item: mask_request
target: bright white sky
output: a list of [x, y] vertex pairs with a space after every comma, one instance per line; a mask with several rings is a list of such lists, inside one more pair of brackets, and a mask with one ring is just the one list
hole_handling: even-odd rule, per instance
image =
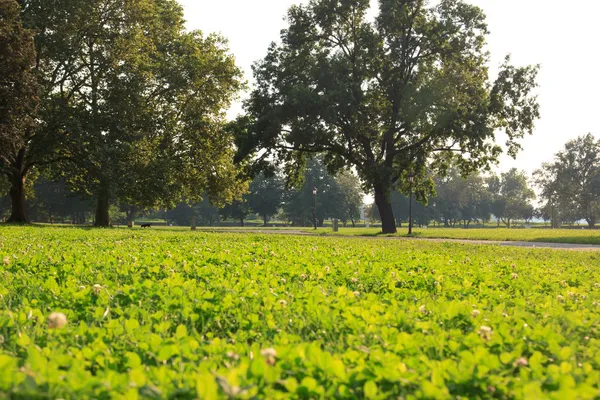
[[[523, 141], [524, 151], [520, 153], [516, 161], [508, 157], [502, 159], [499, 169], [504, 170], [514, 167], [532, 172], [562, 147], [567, 140], [590, 132], [600, 137], [600, 123], [596, 117], [600, 112], [600, 101], [596, 100], [600, 92], [600, 54], [597, 50], [600, 37], [600, 25], [597, 20], [600, 9], [600, 0], [571, 0], [567, 3], [557, 0], [468, 0], [486, 11], [490, 32], [489, 49], [493, 57], [492, 66], [499, 65], [506, 54], [511, 53], [514, 65], [541, 63], [539, 98], [543, 118], [538, 122], [534, 135]], [[266, 54], [268, 44], [279, 39], [279, 32], [285, 25], [283, 18], [290, 5], [307, 2], [303, 0], [179, 0], [184, 7], [189, 29], [199, 29], [207, 33], [217, 31], [229, 39], [231, 51], [246, 74], [246, 78], [251, 82], [251, 65]], [[238, 103], [229, 113], [232, 117], [242, 111]]]

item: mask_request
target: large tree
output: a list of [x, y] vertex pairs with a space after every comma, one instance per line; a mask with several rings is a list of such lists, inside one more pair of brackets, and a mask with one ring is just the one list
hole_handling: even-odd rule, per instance
[[14, 0], [0, 0], [0, 179], [6, 178], [10, 186], [9, 190], [12, 206], [9, 222], [22, 223], [28, 222], [25, 198], [26, 181], [37, 160], [33, 155], [35, 151], [32, 147], [32, 143], [36, 141], [36, 115], [38, 104], [38, 92], [39, 88], [34, 70], [36, 57], [32, 31], [24, 28], [21, 20], [19, 4]]
[[485, 48], [487, 28], [482, 10], [459, 0], [443, 0], [430, 5], [424, 0], [379, 0], [379, 13], [374, 22], [367, 20], [370, 0], [312, 0], [306, 5], [292, 7], [288, 13], [288, 28], [282, 31], [280, 43], [271, 45], [265, 58], [256, 64], [254, 70], [257, 85], [247, 106], [251, 128], [240, 130], [239, 146], [242, 154], [260, 155], [259, 160], [273, 159], [293, 167], [302, 167], [305, 153], [325, 153], [327, 166], [332, 170], [353, 167], [372, 192], [381, 215], [385, 234], [396, 231], [389, 193], [396, 187], [406, 193], [408, 176], [424, 177], [427, 163], [442, 171], [453, 158], [464, 173], [483, 168], [499, 156], [502, 148], [494, 143], [496, 131], [506, 132], [508, 152], [514, 156], [519, 149], [518, 140], [531, 131], [538, 114], [538, 105], [533, 93], [538, 67], [514, 68], [508, 61], [501, 66], [497, 81], [491, 82], [488, 73], [488, 54]]
[[109, 225], [109, 205], [116, 201], [140, 208], [173, 206], [182, 199], [189, 202], [198, 202], [204, 192], [214, 200], [231, 201], [243, 189], [233, 164], [233, 145], [230, 135], [223, 130], [224, 113], [241, 84], [241, 74], [221, 37], [186, 31], [182, 10], [175, 0], [55, 0], [50, 8], [46, 0], [22, 0], [26, 22], [39, 31], [36, 40], [40, 70], [45, 90], [42, 118], [48, 129], [64, 133], [65, 140], [61, 147], [61, 172], [75, 190], [96, 197], [96, 226]]

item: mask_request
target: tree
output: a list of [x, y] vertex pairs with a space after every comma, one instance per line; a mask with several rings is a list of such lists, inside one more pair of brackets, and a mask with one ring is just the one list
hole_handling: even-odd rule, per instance
[[265, 58], [254, 65], [257, 86], [247, 104], [246, 127], [238, 129], [238, 144], [241, 154], [249, 154], [261, 162], [272, 160], [286, 166], [288, 172], [304, 166], [306, 154], [324, 153], [327, 166], [331, 172], [353, 166], [368, 191], [372, 191], [381, 216], [384, 234], [397, 232], [389, 194], [395, 188], [407, 194], [409, 176], [414, 176], [417, 181], [424, 178], [429, 161], [436, 171], [443, 173], [452, 160], [465, 173], [484, 168], [499, 157], [501, 148], [493, 143], [497, 130], [506, 132], [509, 155], [515, 156], [520, 147], [517, 141], [530, 132], [539, 114], [537, 101], [531, 94], [536, 85], [537, 67], [514, 68], [506, 59], [495, 82], [489, 80], [485, 42], [488, 31], [482, 10], [458, 0], [444, 0], [428, 7], [424, 0], [379, 0], [379, 14], [373, 24], [367, 20], [369, 0], [312, 0], [306, 5], [292, 7], [288, 13], [288, 28], [281, 32], [281, 43], [271, 45]]
[[302, 184], [295, 190], [288, 191], [285, 196], [284, 211], [286, 216], [294, 225], [305, 226], [313, 224], [313, 213], [314, 203], [313, 188], [317, 189], [316, 205], [318, 224], [322, 227], [324, 220], [336, 218], [344, 222], [350, 221], [355, 225], [355, 220], [360, 217], [360, 207], [362, 203], [360, 184], [358, 178], [349, 171], [341, 171], [335, 176], [328, 172], [322, 157], [314, 157], [308, 161], [301, 180]]
[[563, 150], [556, 154], [553, 162], [543, 164], [541, 169], [534, 173], [536, 184], [541, 190], [542, 197], [546, 202], [558, 207], [563, 218], [574, 220], [585, 219], [590, 228], [594, 228], [600, 215], [600, 142], [595, 139], [593, 135], [589, 134], [567, 142]]
[[32, 220], [50, 222], [62, 220], [69, 220], [77, 224], [83, 224], [87, 222], [91, 211], [93, 210], [93, 203], [91, 198], [83, 198], [69, 191], [68, 186], [64, 180], [53, 181], [49, 180], [47, 176], [42, 175], [34, 183], [32, 190], [36, 196], [28, 196], [27, 200]]
[[333, 201], [336, 206], [336, 210], [332, 214], [333, 217], [339, 219], [345, 226], [349, 220], [354, 228], [356, 225], [356, 221], [360, 219], [360, 209], [363, 204], [363, 197], [359, 179], [352, 173], [348, 171], [344, 171], [335, 177], [335, 187], [336, 195]]
[[196, 204], [182, 203], [178, 204], [174, 209], [168, 212], [168, 219], [167, 224], [171, 221], [180, 226], [190, 226], [194, 216], [198, 225], [205, 226], [216, 226], [220, 221], [219, 209], [211, 203], [207, 196], [204, 196], [201, 202]]
[[467, 187], [466, 181], [460, 177], [458, 170], [452, 168], [446, 175], [437, 177], [436, 182], [436, 190], [437, 194], [435, 198], [437, 214], [443, 221], [445, 227], [455, 226], [457, 222], [462, 218], [461, 210], [466, 203], [467, 199], [466, 193]]
[[23, 0], [24, 15], [29, 24], [40, 29], [36, 38], [40, 70], [45, 90], [42, 119], [49, 130], [62, 132], [66, 139], [60, 146], [62, 163], [60, 170], [74, 190], [96, 197], [96, 226], [109, 225], [109, 204], [116, 202], [134, 206], [140, 209], [173, 206], [183, 199], [193, 203], [200, 201], [203, 192], [215, 202], [230, 202], [245, 189], [233, 164], [234, 149], [231, 136], [224, 130], [224, 112], [241, 86], [241, 73], [227, 49], [225, 40], [218, 36], [186, 31], [181, 7], [174, 0], [148, 1], [120, 0], [56, 0], [49, 8], [46, 0]]
[[[391, 195], [391, 203], [398, 227], [402, 227], [402, 221], [410, 222], [410, 216], [413, 220], [413, 225], [415, 224], [419, 226], [428, 225], [434, 217], [434, 212], [432, 204], [424, 204], [421, 202], [413, 195], [412, 202], [412, 206], [409, 202], [409, 197], [395, 190]], [[412, 216], [411, 213], [411, 206], [412, 208]]]
[[39, 87], [34, 71], [36, 56], [32, 32], [24, 28], [21, 20], [19, 3], [14, 0], [0, 0], [0, 176], [7, 178], [10, 184], [11, 212], [8, 222], [19, 223], [25, 223], [29, 221], [26, 210], [25, 187], [29, 174], [39, 160], [36, 158], [37, 152], [32, 148], [39, 138], [36, 134], [36, 115], [38, 104], [38, 93]]
[[250, 208], [262, 217], [264, 222], [264, 226], [266, 227], [270, 218], [277, 213], [282, 204], [284, 189], [284, 184], [282, 179], [276, 174], [272, 176], [267, 176], [263, 173], [261, 173], [251, 182], [249, 190], [248, 201]]
[[492, 210], [496, 218], [503, 223], [509, 228], [511, 228], [511, 221], [518, 219], [530, 220], [533, 215], [533, 207], [530, 202], [536, 198], [535, 192], [530, 187], [525, 172], [513, 168], [508, 171], [501, 174], [500, 179], [496, 178], [490, 181], [490, 186], [491, 190], [495, 190], [494, 195], [495, 199], [492, 206]]
[[240, 221], [240, 226], [243, 227], [245, 226], [245, 221], [250, 213], [250, 208], [248, 203], [247, 196], [243, 196], [242, 200], [236, 200], [220, 209], [219, 212], [222, 217], [226, 219], [232, 219]]
[[480, 175], [476, 173], [471, 175], [464, 180], [466, 185], [465, 200], [460, 210], [462, 219], [464, 223], [464, 227], [468, 228], [471, 222], [475, 222], [480, 221], [484, 222], [490, 219], [490, 209], [489, 198], [484, 178]]

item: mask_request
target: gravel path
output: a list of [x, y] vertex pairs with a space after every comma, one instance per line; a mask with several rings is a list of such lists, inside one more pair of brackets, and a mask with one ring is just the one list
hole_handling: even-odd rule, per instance
[[381, 236], [334, 235], [326, 235], [305, 231], [289, 229], [280, 229], [276, 230], [264, 229], [247, 229], [242, 230], [226, 229], [205, 229], [199, 228], [198, 230], [204, 232], [250, 234], [263, 234], [286, 235], [299, 236], [347, 238], [362, 239], [397, 240], [408, 240], [425, 241], [441, 243], [453, 243], [483, 245], [497, 245], [505, 247], [534, 248], [532, 249], [553, 249], [579, 251], [600, 251], [600, 245], [581, 244], [540, 242], [508, 241], [476, 240], [457, 239], [435, 238], [415, 238], [403, 237]]

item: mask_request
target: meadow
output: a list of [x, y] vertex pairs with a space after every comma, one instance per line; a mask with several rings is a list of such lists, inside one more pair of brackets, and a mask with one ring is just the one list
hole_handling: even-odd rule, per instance
[[500, 246], [333, 237], [303, 237], [246, 233], [217, 233], [161, 230], [91, 229], [39, 227], [0, 227], [0, 398], [201, 399], [233, 398], [306, 399], [312, 398], [425, 399], [468, 398], [527, 399], [596, 399], [600, 397], [600, 252], [570, 252], [554, 250], [504, 248]]
[[[595, 245], [600, 245], [600, 230], [568, 228], [559, 229], [539, 228], [541, 227], [527, 229], [523, 228], [515, 228], [509, 229], [500, 227], [476, 228], [444, 228], [438, 227], [422, 228], [414, 227], [412, 237], [431, 239], [450, 239], [484, 241], [510, 241], [560, 243]], [[377, 236], [386, 237], [407, 237], [408, 226], [398, 228], [398, 233], [393, 235], [381, 235], [381, 227], [372, 227], [368, 228], [360, 227], [353, 228], [349, 227], [340, 227], [338, 232], [333, 232], [331, 226], [321, 227], [315, 231], [313, 228], [279, 227], [255, 227], [242, 228], [238, 227], [201, 227], [197, 229], [210, 232], [229, 231], [273, 231], [286, 230], [326, 236], [358, 236], [373, 237]], [[180, 230], [185, 230], [190, 228], [178, 227], [165, 229]]]
[[[466, 229], [460, 228], [421, 228], [415, 227], [413, 236], [423, 238], [461, 239], [470, 240], [505, 241], [541, 242], [558, 243], [585, 244], [600, 244], [600, 230], [579, 229], [517, 228], [510, 229], [504, 228], [470, 228]], [[382, 229], [378, 228], [341, 228], [337, 234], [341, 235], [362, 236], [372, 236], [379, 235]], [[407, 236], [408, 227], [398, 228], [398, 234], [388, 236]], [[323, 233], [327, 234], [332, 233], [331, 230], [323, 229]]]

